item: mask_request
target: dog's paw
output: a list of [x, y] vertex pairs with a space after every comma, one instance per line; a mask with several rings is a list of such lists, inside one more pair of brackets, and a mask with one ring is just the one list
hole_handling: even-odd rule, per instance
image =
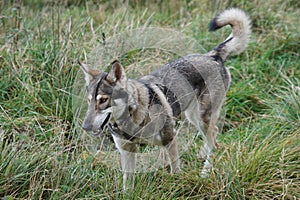
[[206, 159], [206, 162], [205, 160], [203, 168], [201, 172], [201, 177], [203, 178], [207, 178], [209, 175], [211, 171], [212, 167], [212, 165], [210, 161], [208, 160], [210, 159]]

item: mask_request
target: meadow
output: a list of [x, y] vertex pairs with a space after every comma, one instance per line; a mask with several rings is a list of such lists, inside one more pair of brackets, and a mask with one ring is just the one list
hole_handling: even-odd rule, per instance
[[[0, 2], [0, 198], [9, 200], [14, 199], [300, 199], [300, 40], [300, 28], [299, 24], [300, 4], [298, 0], [267, 0], [263, 1], [225, 0], [192, 0], [176, 1], [148, 0], [121, 1], [65, 0], [60, 1], [48, 0], [5, 0]], [[83, 117], [74, 112], [74, 87], [84, 88], [84, 80], [82, 86], [77, 84], [79, 79], [85, 79], [79, 72], [78, 59], [83, 60], [101, 43], [119, 33], [137, 28], [158, 27], [175, 30], [196, 40], [201, 46], [200, 53], [209, 50], [229, 36], [230, 28], [214, 32], [208, 32], [208, 24], [212, 17], [228, 7], [237, 7], [243, 9], [252, 19], [252, 34], [250, 43], [246, 51], [240, 55], [232, 57], [225, 64], [231, 66], [232, 82], [224, 107], [224, 125], [218, 138], [219, 146], [213, 157], [213, 168], [209, 178], [201, 178], [200, 174], [203, 163], [197, 156], [201, 143], [200, 139], [181, 155], [182, 171], [178, 174], [170, 174], [167, 168], [149, 172], [137, 174], [134, 191], [122, 191], [122, 174], [118, 167], [112, 167], [91, 153], [84, 141], [84, 133], [80, 126]], [[133, 77], [138, 77], [144, 74], [147, 61], [163, 64], [169, 61], [174, 55], [152, 51], [144, 52], [136, 49], [120, 59]]]

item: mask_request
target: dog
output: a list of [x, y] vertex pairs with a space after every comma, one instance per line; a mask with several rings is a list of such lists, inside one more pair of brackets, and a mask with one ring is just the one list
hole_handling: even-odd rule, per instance
[[251, 31], [250, 19], [241, 9], [231, 8], [222, 12], [210, 22], [209, 30], [214, 31], [227, 25], [232, 26], [232, 31], [227, 39], [205, 54], [192, 54], [184, 56], [166, 64], [155, 71], [137, 80], [128, 78], [121, 63], [117, 60], [111, 63], [110, 72], [102, 72], [91, 68], [87, 65], [79, 62], [80, 67], [85, 76], [88, 107], [82, 128], [96, 136], [102, 134], [105, 128], [109, 129], [121, 157], [124, 186], [130, 174], [135, 172], [136, 158], [136, 153], [140, 144], [165, 146], [169, 156], [171, 173], [176, 173], [180, 171], [180, 163], [175, 126], [175, 122], [178, 116], [184, 115], [189, 122], [197, 128], [202, 135], [204, 144], [199, 153], [205, 160], [201, 174], [204, 178], [210, 172], [212, 165], [210, 159], [211, 152], [218, 147], [216, 139], [218, 130], [217, 124], [221, 108], [224, 102], [226, 94], [231, 82], [230, 72], [223, 64], [229, 56], [239, 54], [245, 50], [248, 44]]

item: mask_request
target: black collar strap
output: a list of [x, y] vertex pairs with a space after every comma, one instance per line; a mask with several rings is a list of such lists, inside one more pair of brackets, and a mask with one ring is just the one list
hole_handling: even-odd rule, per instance
[[130, 135], [125, 132], [124, 132], [119, 129], [117, 124], [115, 122], [113, 125], [110, 123], [109, 122], [108, 127], [111, 133], [112, 134], [119, 137], [123, 137], [123, 138], [132, 142], [133, 142], [134, 139], [136, 139], [136, 137]]

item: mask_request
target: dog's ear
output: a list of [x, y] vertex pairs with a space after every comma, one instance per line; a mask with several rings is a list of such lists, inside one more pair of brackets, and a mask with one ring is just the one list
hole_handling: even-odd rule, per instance
[[100, 74], [100, 71], [93, 69], [89, 68], [86, 64], [82, 63], [78, 60], [78, 64], [79, 64], [81, 70], [84, 72], [86, 82], [87, 86], [94, 78]]
[[126, 79], [126, 75], [123, 68], [121, 64], [118, 60], [115, 60], [112, 64], [110, 71], [111, 72], [109, 72], [107, 77], [108, 81], [113, 82], [121, 81]]

